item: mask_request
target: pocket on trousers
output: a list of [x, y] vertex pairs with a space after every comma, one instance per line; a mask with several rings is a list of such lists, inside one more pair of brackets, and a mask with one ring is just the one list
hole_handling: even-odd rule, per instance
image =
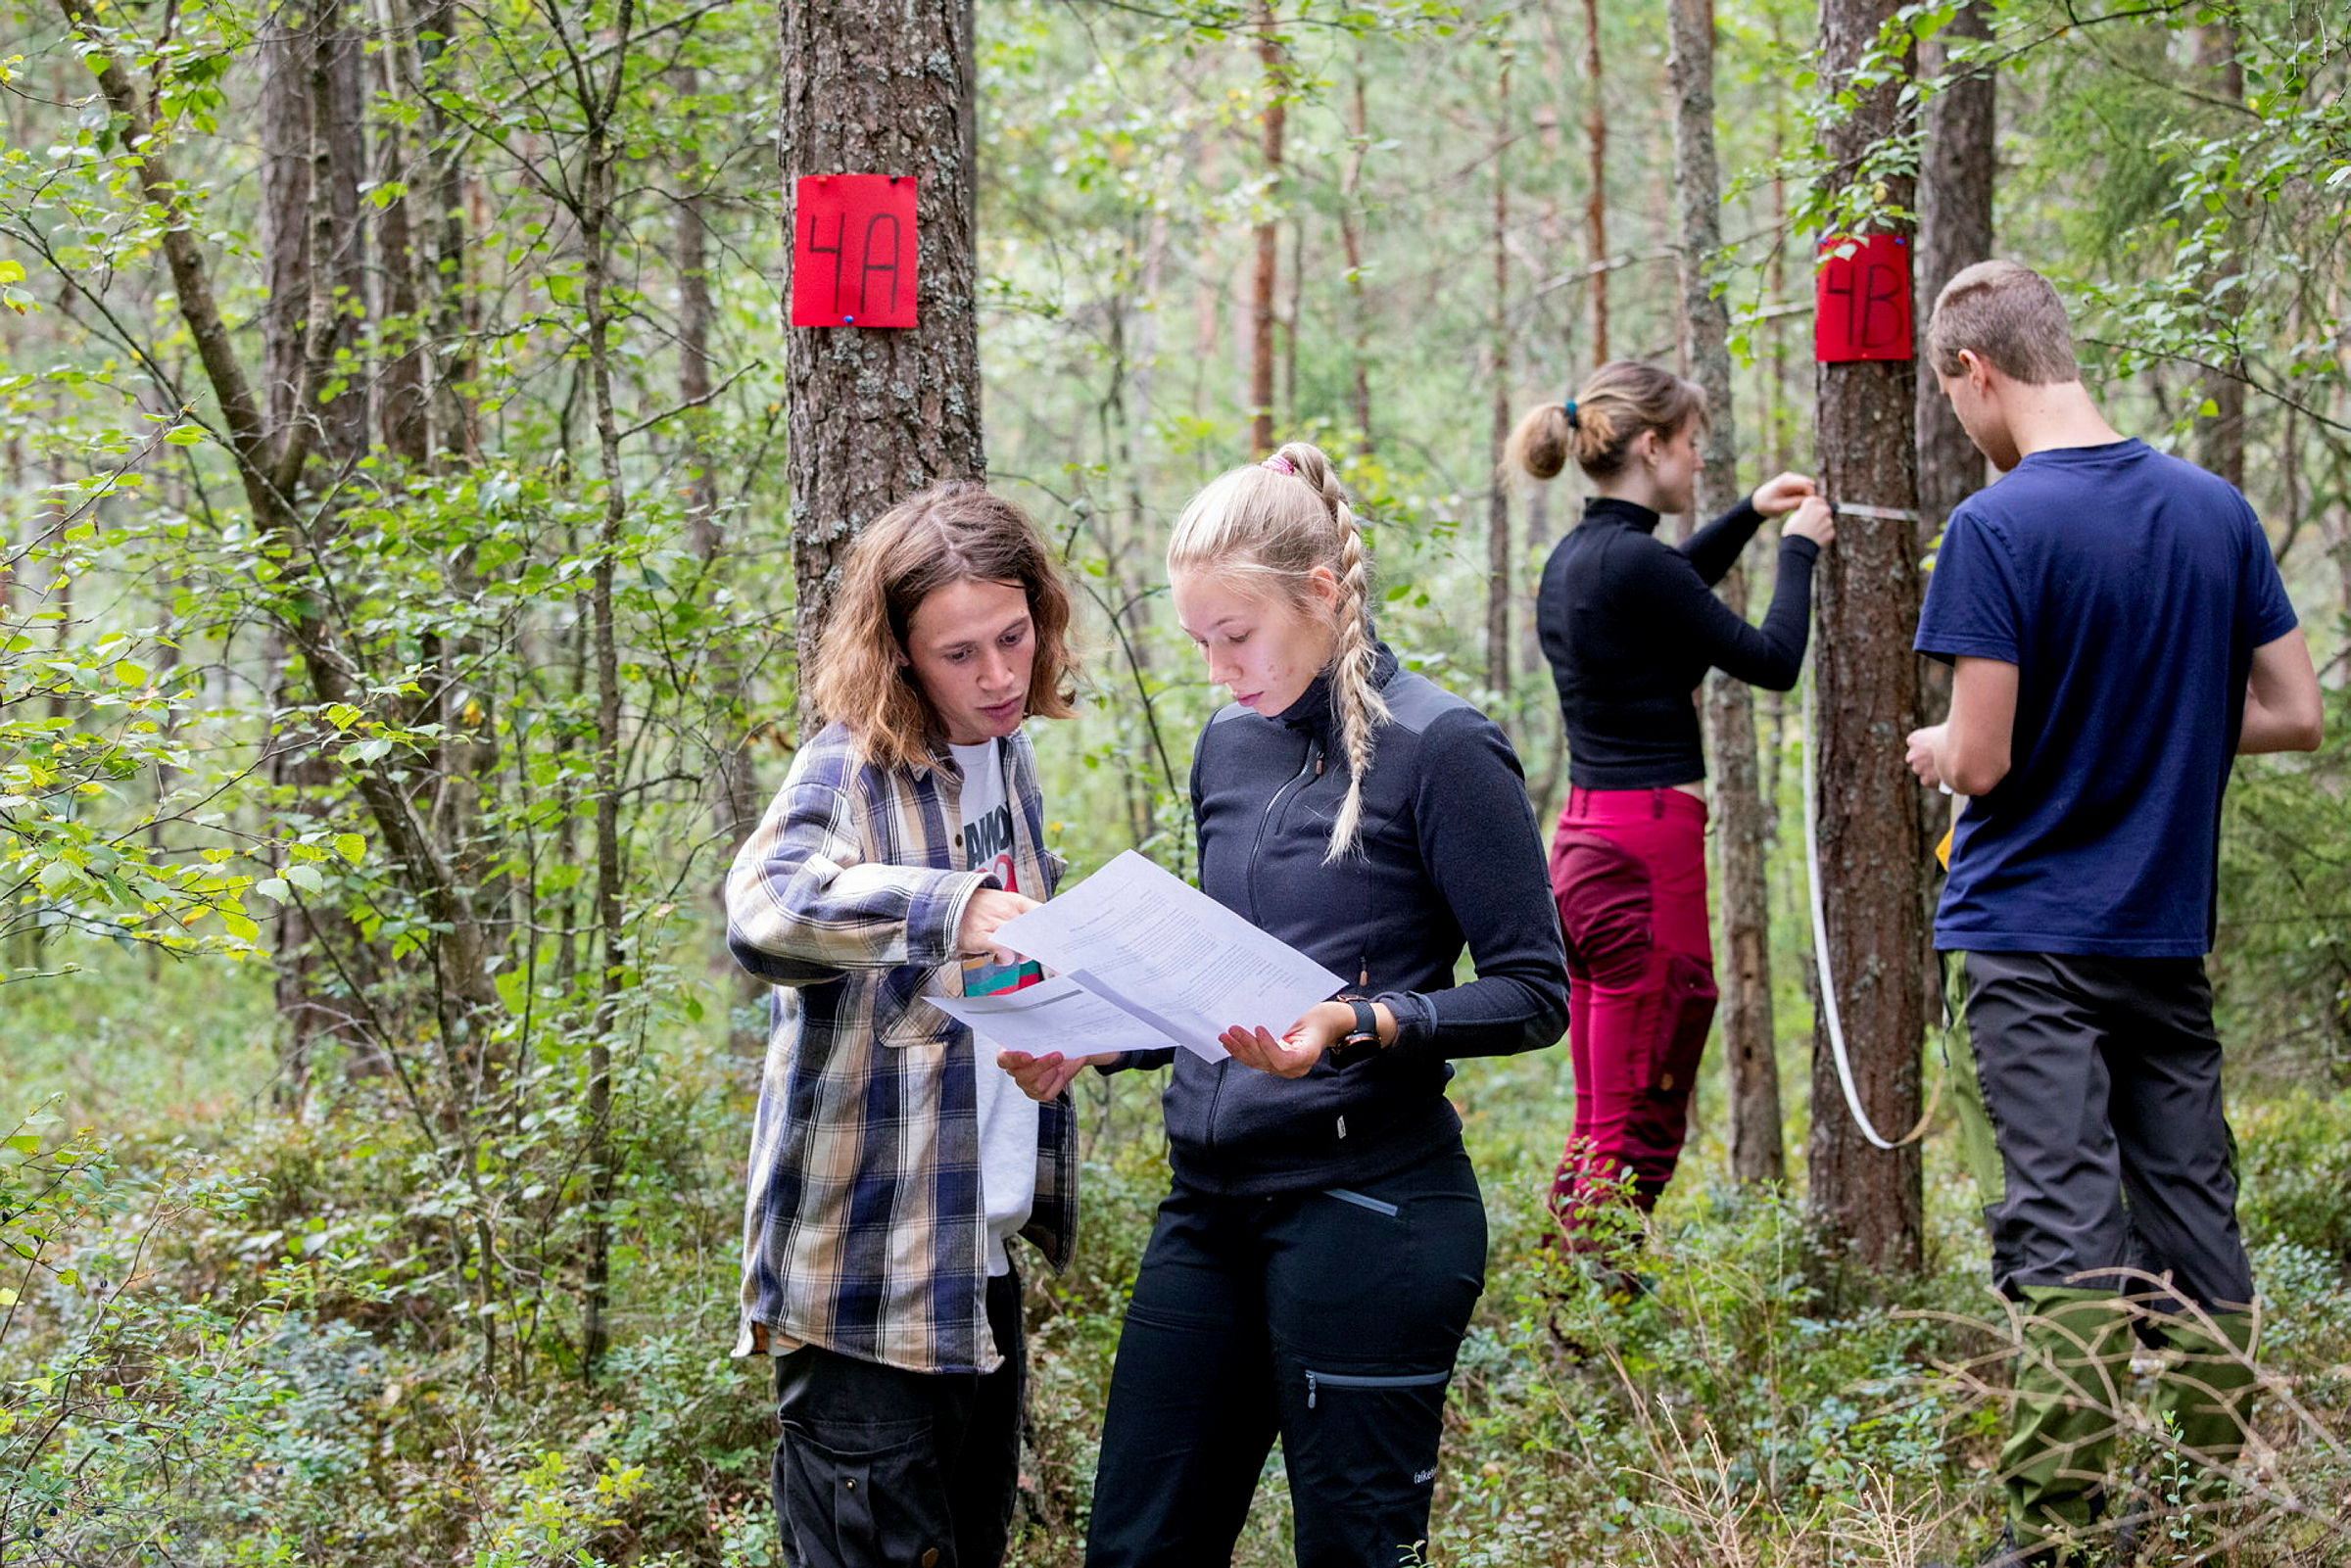
[[1308, 1369], [1304, 1373], [1307, 1389], [1307, 1404], [1310, 1409], [1318, 1407], [1325, 1390], [1390, 1392], [1444, 1386], [1452, 1375], [1450, 1370], [1392, 1374], [1365, 1374], [1326, 1372]]
[[1390, 1218], [1397, 1217], [1401, 1212], [1398, 1205], [1350, 1189], [1336, 1187], [1321, 1189], [1326, 1196]]
[[1708, 966], [1687, 955], [1676, 954], [1667, 961], [1663, 977], [1657, 1040], [1647, 1086], [1652, 1094], [1686, 1096], [1697, 1074], [1718, 1000], [1718, 991]]
[[783, 1444], [784, 1502], [789, 1532], [798, 1550], [794, 1568], [881, 1568], [886, 1565], [944, 1562], [950, 1550], [951, 1530], [928, 1423], [828, 1428], [821, 1433], [805, 1425], [787, 1422]]
[[1635, 983], [1650, 958], [1652, 946], [1653, 895], [1649, 869], [1637, 855], [1604, 836], [1576, 830], [1562, 830], [1556, 837], [1551, 856], [1550, 873], [1567, 953], [1601, 984], [1618, 987]]

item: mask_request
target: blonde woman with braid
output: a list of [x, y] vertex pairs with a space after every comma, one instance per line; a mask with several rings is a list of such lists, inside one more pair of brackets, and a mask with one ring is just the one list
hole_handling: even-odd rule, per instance
[[[1182, 513], [1168, 557], [1177, 618], [1232, 698], [1200, 736], [1190, 776], [1203, 889], [1230, 909], [1355, 982], [1284, 1031], [1228, 1028], [1222, 1062], [1178, 1053], [1133, 1053], [1115, 1067], [1175, 1066], [1164, 1099], [1173, 1173], [1128, 1311], [1109, 1397], [1086, 1560], [1090, 1568], [1227, 1563], [1272, 1440], [1280, 1436], [1295, 1511], [1296, 1561], [1312, 1568], [1389, 1568], [1425, 1537], [1448, 1379], [1484, 1276], [1486, 1230], [1482, 1198], [1445, 1090], [1454, 1058], [1534, 1050], [1555, 1043], [1566, 1023], [1567, 976], [1540, 841], [1518, 762], [1499, 728], [1466, 702], [1402, 667], [1369, 623], [1370, 567], [1357, 523], [1322, 451], [1298, 443], [1212, 481]], [[1014, 1068], [1033, 1093], [1056, 1093], [1076, 1068], [1049, 1057]], [[1477, 977], [1454, 983], [1464, 947]]]

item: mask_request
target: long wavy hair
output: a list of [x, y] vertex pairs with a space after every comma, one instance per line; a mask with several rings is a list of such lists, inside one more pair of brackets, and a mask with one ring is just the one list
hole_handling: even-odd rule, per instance
[[940, 725], [906, 659], [906, 633], [916, 609], [932, 594], [966, 580], [1022, 586], [1034, 626], [1035, 647], [1025, 717], [1068, 718], [1073, 714], [1078, 662], [1070, 644], [1071, 598], [1054, 554], [1023, 509], [973, 481], [951, 481], [931, 487], [890, 508], [859, 534], [848, 552], [821, 638], [811, 690], [817, 712], [850, 731], [862, 760], [871, 765], [918, 767], [931, 763]]

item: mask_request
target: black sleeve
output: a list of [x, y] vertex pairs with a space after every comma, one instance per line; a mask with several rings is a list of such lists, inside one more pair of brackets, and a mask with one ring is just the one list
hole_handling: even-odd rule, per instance
[[1143, 1070], [1171, 1067], [1176, 1059], [1178, 1047], [1170, 1047], [1132, 1050], [1102, 1059], [1094, 1063], [1095, 1070], [1105, 1075], [1125, 1070]]
[[1819, 547], [1809, 540], [1789, 535], [1781, 540], [1774, 595], [1761, 626], [1752, 626], [1714, 595], [1685, 556], [1651, 540], [1626, 540], [1620, 580], [1662, 638], [1692, 650], [1735, 679], [1772, 690], [1790, 690], [1798, 681], [1808, 636], [1810, 575]]
[[1414, 810], [1423, 862], [1466, 939], [1476, 978], [1451, 989], [1381, 994], [1398, 1021], [1398, 1034], [1389, 1049], [1399, 1055], [1449, 1058], [1507, 1055], [1550, 1046], [1567, 1026], [1568, 982], [1559, 918], [1549, 882], [1545, 854], [1517, 758], [1497, 725], [1473, 709], [1462, 708], [1439, 719], [1421, 738], [1424, 759], [1443, 758], [1442, 767], [1423, 762], [1415, 789]]
[[1715, 586], [1737, 564], [1744, 549], [1759, 528], [1763, 518], [1749, 499], [1744, 499], [1674, 547], [1690, 561], [1706, 587]]

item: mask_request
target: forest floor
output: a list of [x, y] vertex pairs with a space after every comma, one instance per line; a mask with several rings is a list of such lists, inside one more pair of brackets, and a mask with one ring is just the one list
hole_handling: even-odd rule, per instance
[[[111, 955], [94, 974], [11, 987], [0, 1010], [0, 1121], [61, 1097], [7, 1146], [21, 1196], [42, 1150], [88, 1126], [93, 1199], [43, 1219], [42, 1261], [0, 1281], [0, 1563], [775, 1563], [765, 1488], [771, 1423], [759, 1370], [731, 1361], [742, 1140], [756, 1068], [726, 1053], [716, 1025], [651, 1044], [627, 1114], [641, 1129], [615, 1265], [614, 1349], [595, 1388], [576, 1378], [577, 1277], [480, 1279], [431, 1261], [435, 1216], [451, 1207], [385, 1079], [280, 1092], [266, 974], [220, 965], [167, 968]], [[1455, 1087], [1492, 1215], [1489, 1286], [1460, 1362], [1428, 1561], [1456, 1564], [1911, 1564], [1976, 1555], [1990, 1541], [2009, 1320], [1987, 1287], [1981, 1225], [1947, 1126], [1927, 1142], [1929, 1229], [1922, 1272], [1885, 1280], [1821, 1257], [1788, 1202], [1730, 1186], [1702, 1089], [1701, 1130], [1640, 1260], [1646, 1295], [1607, 1297], [1545, 1248], [1542, 1203], [1571, 1104], [1565, 1052], [1465, 1065]], [[2227, 1500], [2168, 1522], [2141, 1562], [2351, 1563], [2351, 1098], [2242, 1082], [2231, 1086], [2245, 1179], [2241, 1210], [2264, 1296], [2266, 1378], [2254, 1472]], [[1032, 1425], [1018, 1564], [1078, 1563], [1103, 1395], [1126, 1294], [1165, 1172], [1152, 1084], [1088, 1087], [1082, 1252], [1068, 1276], [1032, 1278]], [[1290, 1560], [1277, 1449], [1237, 1562], [1265, 1568]], [[2126, 1449], [2159, 1495], [2184, 1499], [2187, 1476], [2142, 1421]], [[97, 1295], [50, 1269], [118, 1273]]]

